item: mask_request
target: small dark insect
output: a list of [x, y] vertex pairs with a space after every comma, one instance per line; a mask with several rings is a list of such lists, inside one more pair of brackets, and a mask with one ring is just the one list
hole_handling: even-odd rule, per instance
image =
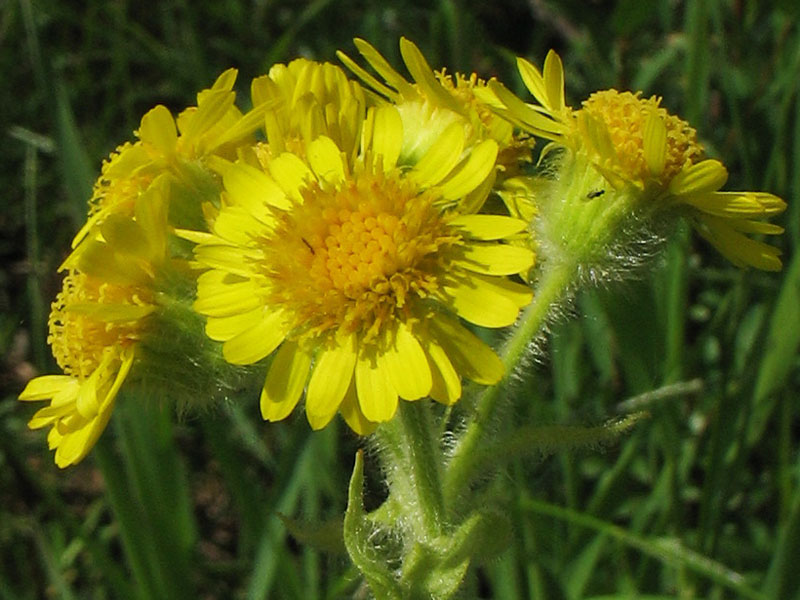
[[605, 193], [605, 189], [599, 189], [591, 191], [586, 195], [587, 199], [593, 199], [597, 198], [601, 196]]
[[313, 247], [311, 245], [305, 238], [301, 237], [301, 239], [311, 252], [313, 254], [315, 254]]

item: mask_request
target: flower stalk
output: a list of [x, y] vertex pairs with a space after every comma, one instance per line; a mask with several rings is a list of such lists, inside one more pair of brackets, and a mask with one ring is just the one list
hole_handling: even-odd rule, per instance
[[444, 480], [444, 495], [447, 503], [455, 501], [473, 480], [481, 446], [491, 432], [499, 404], [504, 398], [505, 384], [515, 371], [529, 349], [532, 342], [540, 334], [553, 308], [563, 301], [575, 279], [577, 271], [577, 263], [563, 263], [543, 272], [537, 286], [537, 291], [532, 302], [524, 311], [513, 333], [505, 342], [500, 351], [500, 356], [506, 369], [506, 375], [498, 385], [485, 388], [478, 398], [476, 412], [459, 439], [446, 470]]

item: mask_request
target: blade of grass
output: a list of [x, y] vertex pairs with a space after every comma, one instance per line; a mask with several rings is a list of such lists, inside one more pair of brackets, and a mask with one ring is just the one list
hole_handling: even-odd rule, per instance
[[70, 586], [64, 577], [57, 559], [46, 535], [41, 526], [37, 523], [31, 523], [31, 530], [40, 559], [45, 571], [49, 584], [61, 600], [75, 600], [76, 597]]
[[796, 355], [800, 346], [800, 255], [795, 255], [786, 272], [785, 277], [772, 314], [765, 344], [752, 398], [753, 412], [747, 431], [747, 442], [752, 445], [761, 438], [765, 428], [776, 406], [777, 392], [785, 383], [795, 364]]
[[714, 582], [731, 590], [743, 598], [754, 600], [768, 600], [767, 596], [749, 586], [742, 575], [711, 559], [682, 546], [675, 540], [665, 539], [651, 540], [630, 532], [623, 528], [590, 515], [531, 498], [523, 498], [520, 503], [521, 507], [529, 512], [564, 520], [578, 526], [588, 528], [605, 535], [673, 567], [685, 567]]
[[26, 252], [30, 270], [27, 279], [27, 295], [30, 312], [30, 332], [34, 363], [40, 372], [44, 371], [47, 363], [46, 331], [47, 327], [46, 310], [41, 288], [42, 266], [39, 238], [39, 223], [37, 207], [38, 150], [33, 146], [29, 144], [26, 148], [24, 171], [26, 242]]
[[118, 522], [123, 546], [138, 584], [137, 589], [140, 598], [194, 598], [189, 567], [191, 553], [195, 536], [186, 476], [172, 439], [170, 418], [164, 410], [156, 410], [143, 402], [133, 404], [121, 402], [113, 417], [121, 443], [122, 455], [118, 456], [110, 449], [109, 435], [103, 436], [94, 451], [105, 480], [108, 496]]
[[83, 145], [66, 90], [64, 86], [60, 81], [56, 80], [53, 91], [56, 105], [57, 142], [59, 147], [58, 155], [60, 160], [63, 181], [69, 200], [70, 213], [76, 231], [85, 218], [87, 211], [87, 203], [92, 191], [91, 182], [95, 179], [95, 174]]
[[777, 545], [767, 572], [766, 578], [763, 588], [763, 593], [769, 598], [800, 599], [800, 572], [797, 568], [797, 558], [800, 554], [800, 488], [796, 488], [789, 517], [783, 522]]
[[708, 99], [709, 76], [713, 61], [709, 60], [710, 55], [708, 29], [709, 13], [712, 9], [712, 3], [707, 0], [692, 0], [686, 3], [685, 31], [688, 38], [688, 46], [686, 62], [687, 98], [686, 112], [685, 117], [689, 123], [701, 123], [706, 110]]
[[314, 485], [314, 476], [315, 468], [314, 459], [317, 436], [309, 435], [308, 431], [298, 427], [294, 442], [287, 451], [286, 456], [294, 460], [282, 461], [276, 472], [278, 479], [275, 483], [275, 490], [270, 501], [266, 504], [265, 509], [271, 513], [262, 534], [253, 567], [247, 593], [248, 600], [260, 600], [267, 598], [276, 581], [280, 556], [287, 551], [283, 546], [286, 530], [276, 513], [292, 514], [296, 507], [302, 490], [305, 485]]
[[143, 515], [152, 529], [151, 549], [156, 568], [156, 575], [165, 585], [170, 598], [193, 597], [191, 586], [190, 556], [196, 537], [196, 531], [186, 470], [173, 440], [172, 407], [165, 403], [151, 404], [140, 398], [133, 398], [141, 402], [123, 402], [116, 412], [122, 450], [130, 487], [138, 496]]

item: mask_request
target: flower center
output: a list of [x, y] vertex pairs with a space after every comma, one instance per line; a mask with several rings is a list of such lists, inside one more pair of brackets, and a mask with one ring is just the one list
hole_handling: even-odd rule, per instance
[[98, 310], [104, 305], [142, 305], [141, 299], [129, 288], [103, 282], [82, 273], [70, 272], [64, 280], [62, 289], [51, 306], [48, 341], [58, 364], [66, 374], [82, 378], [88, 378], [100, 364], [105, 353], [111, 349], [120, 350], [139, 338], [139, 324], [135, 321], [127, 320], [121, 321], [105, 320], [98, 317]]
[[583, 102], [581, 111], [604, 124], [616, 152], [615, 160], [618, 173], [629, 180], [643, 182], [652, 177], [645, 158], [644, 143], [644, 129], [649, 115], [654, 111], [663, 121], [667, 130], [666, 145], [666, 161], [664, 170], [659, 177], [660, 183], [666, 184], [685, 166], [694, 162], [702, 156], [702, 148], [697, 141], [696, 131], [685, 121], [669, 113], [659, 105], [660, 99], [654, 96], [647, 99], [640, 98], [640, 93], [622, 92], [612, 89], [596, 92]]
[[292, 315], [296, 337], [342, 328], [345, 332], [359, 331], [368, 338], [378, 333], [385, 322], [399, 316], [409, 317], [409, 297], [425, 298], [438, 288], [442, 251], [460, 239], [447, 224], [447, 219], [434, 205], [431, 192], [420, 192], [416, 185], [400, 176], [397, 171], [389, 174], [363, 172], [329, 190], [313, 182], [303, 190], [304, 202], [280, 216], [274, 234], [264, 241], [267, 269], [266, 274], [270, 282], [268, 303], [283, 308]]

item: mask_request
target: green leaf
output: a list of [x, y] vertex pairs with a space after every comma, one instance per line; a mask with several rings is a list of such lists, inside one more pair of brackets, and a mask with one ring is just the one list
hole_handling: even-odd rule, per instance
[[800, 254], [796, 254], [788, 269], [771, 318], [761, 363], [756, 381], [752, 400], [754, 405], [747, 433], [747, 442], [752, 445], [760, 439], [776, 405], [777, 396], [776, 392], [785, 384], [790, 373], [797, 361], [797, 353], [800, 346]]
[[363, 474], [363, 451], [359, 450], [356, 454], [355, 462], [348, 490], [348, 503], [344, 521], [343, 537], [345, 546], [353, 562], [358, 568], [370, 586], [376, 598], [399, 599], [403, 597], [399, 587], [388, 568], [386, 563], [377, 554], [376, 548], [372, 544], [370, 538], [372, 526], [365, 513], [362, 496], [364, 479]]

